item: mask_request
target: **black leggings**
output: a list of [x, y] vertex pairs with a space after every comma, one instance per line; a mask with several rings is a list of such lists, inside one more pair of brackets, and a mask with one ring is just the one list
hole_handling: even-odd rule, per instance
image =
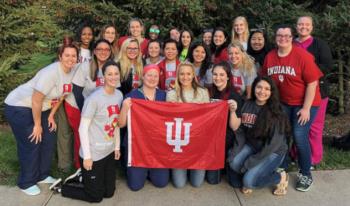
[[114, 195], [116, 179], [116, 170], [115, 165], [116, 167], [114, 156], [114, 152], [100, 160], [93, 162], [92, 170], [88, 171], [84, 169], [83, 164], [83, 159], [80, 158], [80, 162], [82, 171], [83, 183], [83, 187], [76, 184], [70, 184], [70, 183], [62, 185], [62, 196], [67, 197], [74, 199], [77, 199], [89, 202], [101, 202], [104, 197], [108, 198]]

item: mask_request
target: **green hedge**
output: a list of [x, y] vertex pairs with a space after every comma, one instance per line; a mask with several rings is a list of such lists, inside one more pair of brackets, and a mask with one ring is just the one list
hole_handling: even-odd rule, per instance
[[[161, 29], [161, 35], [165, 37], [169, 28], [175, 26], [181, 28], [190, 28], [196, 35], [200, 34], [201, 29], [206, 27], [223, 26], [230, 33], [233, 19], [237, 16], [242, 15], [247, 17], [251, 28], [261, 26], [266, 28], [270, 37], [272, 38], [272, 30], [275, 25], [282, 23], [295, 24], [298, 16], [307, 14], [314, 17], [315, 25], [314, 34], [326, 40], [331, 47], [335, 60], [335, 64], [332, 73], [342, 72], [338, 75], [332, 75], [332, 81], [337, 84], [345, 74], [349, 74], [350, 38], [350, 5], [348, 0], [327, 1], [299, 0], [236, 0], [232, 1], [224, 0], [160, 0], [156, 1], [148, 0], [122, 0], [118, 1], [108, 0], [95, 1], [91, 0], [64, 0], [58, 1], [34, 0], [7, 0], [0, 4], [0, 84], [0, 104], [10, 90], [29, 78], [36, 69], [43, 67], [45, 62], [50, 63], [45, 58], [41, 60], [43, 54], [50, 54], [54, 53], [64, 34], [74, 34], [81, 25], [88, 22], [97, 30], [107, 23], [114, 23], [117, 27], [120, 34], [125, 36], [128, 20], [133, 17], [139, 17], [144, 21], [147, 29], [151, 24], [159, 24]], [[344, 102], [344, 97], [350, 97], [350, 89], [346, 87], [344, 92], [341, 84], [338, 85], [335, 99]], [[350, 85], [349, 78], [345, 76], [343, 85]], [[340, 105], [345, 112], [350, 108], [344, 109], [345, 105]], [[0, 122], [2, 119], [2, 112], [0, 107]]]

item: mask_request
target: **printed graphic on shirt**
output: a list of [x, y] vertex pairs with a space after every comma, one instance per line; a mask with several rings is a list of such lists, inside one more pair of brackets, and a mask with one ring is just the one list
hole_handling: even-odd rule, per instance
[[257, 116], [256, 114], [248, 113], [242, 113], [242, 117], [241, 120], [243, 125], [249, 128], [252, 128], [255, 123]]
[[166, 78], [165, 83], [167, 91], [168, 89], [172, 89], [174, 87], [176, 78], [176, 71], [166, 71]]
[[138, 88], [139, 87], [141, 83], [140, 84], [140, 79], [138, 75], [136, 73], [134, 69], [132, 70], [133, 74], [132, 72], [133, 76], [133, 80], [132, 85], [133, 88]]
[[104, 86], [104, 78], [102, 77], [97, 77], [96, 80], [95, 85], [96, 83], [96, 87]]
[[289, 75], [295, 77], [296, 75], [295, 69], [293, 67], [289, 66], [273, 66], [268, 68], [268, 76], [270, 76], [276, 74], [278, 75], [278, 78], [280, 82], [283, 82], [284, 80], [284, 75]]
[[104, 138], [107, 140], [109, 140], [113, 139], [114, 135], [114, 132], [117, 126], [118, 120], [118, 115], [120, 114], [120, 110], [118, 105], [111, 105], [107, 107], [108, 115], [110, 124], [106, 124], [104, 127], [104, 129], [107, 134], [108, 135]]
[[245, 85], [243, 85], [243, 80], [242, 76], [232, 76], [231, 81], [231, 83], [234, 88], [235, 92], [238, 92], [236, 93], [241, 94], [242, 92], [241, 88]]
[[63, 84], [63, 92], [64, 96], [66, 94], [68, 94], [72, 92], [72, 88], [73, 88], [72, 84]]
[[[62, 96], [69, 95], [71, 92], [72, 94], [72, 91], [73, 85], [71, 84], [63, 84], [62, 91]], [[52, 109], [59, 101], [59, 98], [54, 98], [50, 100], [50, 103]]]

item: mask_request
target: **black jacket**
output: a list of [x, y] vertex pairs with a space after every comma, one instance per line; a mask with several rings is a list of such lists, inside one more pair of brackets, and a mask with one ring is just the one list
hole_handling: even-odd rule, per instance
[[324, 98], [328, 96], [328, 82], [326, 77], [330, 72], [333, 66], [333, 61], [331, 51], [327, 43], [324, 41], [318, 38], [313, 37], [313, 41], [312, 43], [307, 49], [314, 57], [316, 63], [321, 70], [323, 72], [324, 76], [320, 78], [320, 85], [321, 97]]

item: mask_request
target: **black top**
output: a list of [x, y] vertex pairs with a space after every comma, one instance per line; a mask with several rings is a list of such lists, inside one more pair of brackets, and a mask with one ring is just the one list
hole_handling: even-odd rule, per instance
[[[248, 157], [244, 164], [244, 169], [242, 170], [247, 170], [259, 164], [261, 160], [273, 153], [281, 155], [285, 155], [288, 149], [286, 138], [286, 134], [280, 133], [280, 129], [276, 126], [270, 131], [270, 136], [267, 140], [263, 141], [262, 139], [252, 137], [248, 135], [252, 129], [254, 129], [255, 122], [257, 118], [262, 107], [256, 104], [255, 101], [248, 101], [243, 105], [241, 113], [242, 113], [241, 124], [239, 128], [236, 133], [236, 140], [233, 147], [233, 156], [237, 155], [241, 150], [245, 144], [249, 145], [254, 150], [254, 154]], [[273, 124], [273, 122], [270, 123]]]
[[[236, 115], [240, 118], [241, 116], [241, 109], [243, 105], [244, 101], [239, 94], [238, 94], [233, 90], [231, 89], [227, 96], [221, 92], [214, 92], [212, 95], [211, 99], [213, 100], [218, 99], [223, 100], [227, 100], [231, 99], [236, 101], [237, 103]], [[228, 118], [226, 133], [226, 136], [225, 151], [233, 147], [233, 143], [235, 135], [234, 131], [230, 128], [229, 123], [229, 119], [231, 118]], [[230, 116], [230, 113], [229, 114]]]
[[321, 70], [323, 72], [324, 76], [320, 78], [320, 87], [321, 97], [324, 98], [328, 96], [328, 82], [325, 75], [329, 74], [333, 66], [333, 60], [331, 51], [327, 43], [324, 41], [318, 38], [313, 37], [313, 41], [312, 43], [307, 49], [314, 57], [315, 58], [315, 62]]

